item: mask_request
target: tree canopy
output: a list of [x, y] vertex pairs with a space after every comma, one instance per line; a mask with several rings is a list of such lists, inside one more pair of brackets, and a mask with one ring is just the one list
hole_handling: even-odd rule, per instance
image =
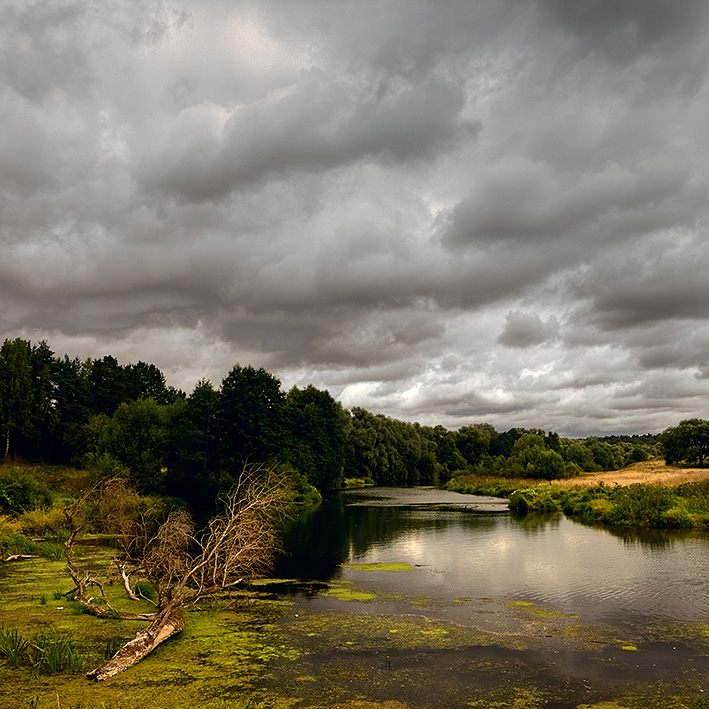
[[[94, 467], [104, 475], [126, 474], [141, 491], [182, 496], [196, 505], [211, 506], [218, 495], [231, 487], [246, 464], [269, 463], [289, 470], [291, 475], [323, 492], [341, 486], [343, 478], [364, 478], [378, 485], [442, 484], [460, 473], [531, 477], [549, 479], [589, 472], [615, 469], [658, 453], [656, 436], [569, 439], [537, 428], [498, 431], [488, 423], [470, 423], [457, 430], [402, 421], [356, 407], [346, 411], [328, 392], [310, 385], [284, 392], [278, 377], [264, 369], [236, 364], [217, 388], [205, 379], [198, 382], [189, 396], [167, 385], [165, 376], [155, 365], [141, 361], [125, 365], [112, 356], [85, 360], [55, 355], [46, 342], [34, 344], [17, 338], [0, 346], [0, 432], [4, 454]], [[702, 464], [707, 454], [703, 430], [707, 423], [693, 418], [663, 434], [663, 448], [669, 460], [685, 460]]]
[[660, 442], [662, 446], [667, 464], [675, 464], [683, 461], [703, 467], [704, 461], [709, 455], [709, 421], [694, 418], [681, 421], [678, 425], [667, 429], [660, 435]]

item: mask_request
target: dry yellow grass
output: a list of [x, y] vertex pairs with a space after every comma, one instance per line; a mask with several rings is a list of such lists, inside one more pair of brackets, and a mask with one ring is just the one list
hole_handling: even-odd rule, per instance
[[641, 462], [620, 470], [598, 473], [586, 473], [574, 478], [555, 482], [561, 485], [569, 486], [586, 485], [595, 485], [602, 482], [609, 485], [628, 485], [637, 483], [667, 485], [675, 485], [687, 482], [695, 482], [709, 478], [709, 468], [687, 468], [665, 465], [664, 461], [659, 459]]

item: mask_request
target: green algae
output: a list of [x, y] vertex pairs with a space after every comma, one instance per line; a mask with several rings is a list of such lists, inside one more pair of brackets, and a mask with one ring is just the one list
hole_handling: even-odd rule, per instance
[[396, 572], [413, 571], [414, 567], [406, 563], [394, 562], [390, 562], [388, 563], [351, 564], [343, 564], [343, 567], [354, 570], [369, 572], [378, 571], [392, 571]]
[[[38, 709], [81, 707], [85, 709], [173, 709], [190, 705], [206, 709], [331, 709], [443, 707], [456, 706], [532, 709], [567, 700], [572, 689], [579, 701], [567, 705], [597, 709], [701, 709], [700, 685], [705, 685], [706, 674], [678, 671], [675, 681], [621, 682], [602, 691], [585, 687], [580, 680], [569, 689], [566, 683], [554, 684], [547, 671], [562, 654], [581, 652], [585, 662], [592, 657], [620, 659], [623, 648], [643, 646], [631, 662], [641, 662], [648, 654], [643, 642], [682, 637], [706, 653], [709, 631], [707, 624], [682, 624], [617, 637], [611, 629], [532, 603], [499, 599], [459, 599], [455, 602], [429, 598], [424, 609], [420, 599], [379, 597], [366, 588], [342, 582], [330, 586], [348, 600], [369, 600], [369, 613], [307, 611], [291, 597], [274, 595], [270, 583], [205, 606], [205, 612], [189, 612], [185, 631], [163, 644], [135, 668], [103, 683], [90, 683], [81, 675], [36, 676], [27, 668], [14, 669], [0, 661], [0, 686], [12, 688], [11, 696], [0, 703], [4, 709], [26, 709], [36, 696]], [[0, 573], [0, 611], [5, 624], [25, 631], [40, 628], [72, 633], [86, 657], [86, 669], [102, 664], [108, 651], [128, 639], [144, 624], [117, 620], [108, 621], [73, 612], [68, 602], [52, 598], [53, 590], [67, 587], [61, 563], [31, 559], [26, 566], [3, 567]], [[472, 622], [464, 626], [447, 620], [430, 620], [424, 615], [430, 611], [445, 615], [448, 606], [468, 615]], [[499, 619], [505, 632], [491, 632], [485, 625], [489, 619]], [[377, 614], [377, 609], [396, 606], [405, 609], [398, 615]], [[38, 605], [40, 593], [48, 594], [47, 605]], [[113, 586], [106, 591], [117, 598], [121, 589]]]
[[332, 584], [323, 595], [343, 601], [370, 601], [376, 598], [376, 594], [368, 591], [360, 590], [352, 588], [349, 582], [341, 582]]

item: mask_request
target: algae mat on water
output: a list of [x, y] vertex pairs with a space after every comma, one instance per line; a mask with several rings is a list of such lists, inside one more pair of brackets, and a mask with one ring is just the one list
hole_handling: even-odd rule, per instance
[[[351, 592], [324, 598], [332, 606], [326, 611], [312, 609], [324, 594], [289, 596], [265, 592], [245, 594], [189, 614], [185, 631], [159, 648], [135, 668], [104, 683], [91, 683], [80, 674], [36, 675], [30, 667], [15, 668], [0, 660], [0, 709], [138, 709], [175, 709], [183, 707], [211, 709], [449, 709], [459, 707], [530, 709], [660, 709], [704, 709], [703, 696], [709, 674], [709, 638], [702, 627], [678, 626], [618, 634], [615, 629], [592, 625], [554, 609], [502, 599], [459, 599], [447, 606], [403, 597], [380, 598], [364, 585], [371, 574], [362, 574], [363, 583], [343, 585]], [[76, 613], [70, 604], [54, 598], [54, 591], [69, 590], [61, 563], [38, 560], [0, 567], [0, 622], [29, 636], [38, 630], [70, 632], [83, 652], [86, 670], [94, 666], [139, 627], [136, 623], [103, 621]], [[454, 612], [467, 617], [467, 622], [452, 622], [445, 614]], [[366, 594], [367, 600], [352, 600], [356, 594]]]

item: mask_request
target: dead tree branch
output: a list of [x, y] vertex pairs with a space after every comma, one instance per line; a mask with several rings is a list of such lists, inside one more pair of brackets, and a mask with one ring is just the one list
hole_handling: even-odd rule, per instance
[[[133, 551], [140, 550], [139, 568], [158, 592], [158, 608], [155, 614], [142, 616], [151, 620], [150, 625], [122, 647], [107, 664], [88, 673], [87, 677], [97, 680], [106, 679], [134, 665], [161, 643], [184, 628], [183, 608], [198, 601], [202, 597], [229, 589], [246, 579], [256, 577], [270, 568], [279, 550], [279, 527], [292, 508], [290, 490], [285, 480], [266, 467], [255, 467], [244, 471], [235, 486], [222, 500], [222, 511], [211, 519], [206, 529], [196, 533], [190, 515], [184, 510], [172, 511], [153, 537], [129, 540], [128, 545]], [[84, 597], [88, 578], [83, 580], [74, 574], [72, 578]], [[130, 593], [130, 585], [125, 567], [118, 566], [126, 589]], [[105, 599], [108, 611], [115, 611]]]

